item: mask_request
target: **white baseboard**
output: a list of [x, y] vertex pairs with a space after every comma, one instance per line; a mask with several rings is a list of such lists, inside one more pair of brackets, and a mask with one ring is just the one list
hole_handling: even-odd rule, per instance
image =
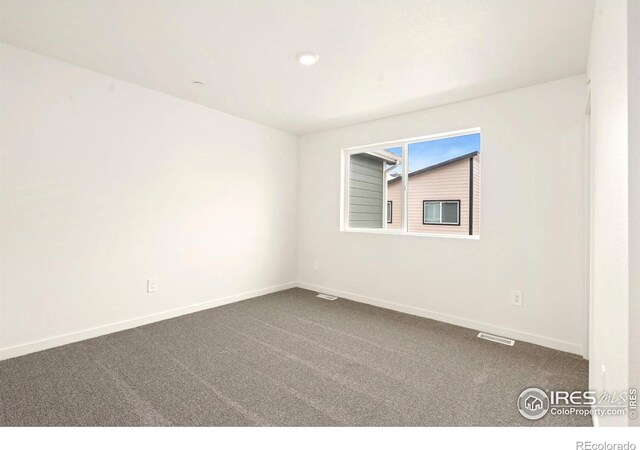
[[395, 303], [380, 299], [369, 297], [311, 284], [304, 282], [298, 282], [297, 286], [304, 289], [320, 292], [371, 305], [431, 319], [475, 330], [489, 333], [554, 349], [583, 356], [583, 349], [582, 345], [512, 329], [505, 328], [469, 319], [410, 306]]
[[0, 349], [0, 361], [80, 341], [164, 320], [195, 312], [220, 306], [260, 296], [296, 287], [297, 283], [292, 282], [238, 294], [174, 309], [103, 325], [26, 343]]
[[358, 302], [406, 313], [472, 329], [486, 332], [567, 352], [582, 355], [583, 350], [581, 345], [511, 329], [501, 327], [456, 316], [435, 312], [420, 308], [403, 305], [379, 299], [310, 284], [305, 282], [292, 282], [279, 285], [242, 293], [222, 298], [135, 318], [82, 330], [0, 349], [0, 361], [59, 346], [112, 333], [179, 316], [276, 292], [296, 287], [314, 291], [326, 293]]

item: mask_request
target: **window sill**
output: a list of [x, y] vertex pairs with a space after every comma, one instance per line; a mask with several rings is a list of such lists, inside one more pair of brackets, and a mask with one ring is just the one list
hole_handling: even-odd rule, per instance
[[480, 235], [457, 235], [449, 234], [427, 233], [419, 233], [389, 230], [375, 229], [342, 229], [339, 231], [346, 233], [371, 234], [401, 236], [408, 236], [432, 238], [460, 239], [465, 240], [480, 240]]

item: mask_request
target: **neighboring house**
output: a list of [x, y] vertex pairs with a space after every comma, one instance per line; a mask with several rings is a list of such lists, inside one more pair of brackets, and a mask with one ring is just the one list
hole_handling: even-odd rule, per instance
[[[461, 235], [479, 235], [480, 199], [480, 155], [477, 150], [410, 173], [408, 187], [408, 231], [418, 233], [452, 234]], [[389, 176], [385, 172], [385, 167], [397, 162], [397, 155], [384, 151], [352, 155], [350, 160], [349, 189], [349, 226], [356, 228], [374, 228], [403, 229], [401, 175], [384, 181]]]
[[383, 228], [384, 182], [384, 170], [385, 160], [377, 156], [364, 153], [351, 156], [350, 162], [349, 189], [349, 226], [356, 228]]
[[[469, 235], [479, 235], [480, 199], [480, 155], [478, 151], [470, 153], [409, 173], [408, 192], [408, 232]], [[387, 181], [387, 209], [392, 217], [387, 217], [387, 229], [402, 229], [402, 215], [401, 176]]]

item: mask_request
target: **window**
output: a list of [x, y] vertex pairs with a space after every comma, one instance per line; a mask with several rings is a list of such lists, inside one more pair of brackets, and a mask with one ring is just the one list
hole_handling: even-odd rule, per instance
[[342, 163], [341, 230], [396, 234], [424, 234], [478, 236], [480, 220], [480, 129], [474, 129], [347, 149], [342, 151]]
[[431, 224], [452, 225], [460, 226], [460, 200], [454, 200], [438, 201], [430, 200], [425, 200], [423, 203], [423, 224], [427, 225]]

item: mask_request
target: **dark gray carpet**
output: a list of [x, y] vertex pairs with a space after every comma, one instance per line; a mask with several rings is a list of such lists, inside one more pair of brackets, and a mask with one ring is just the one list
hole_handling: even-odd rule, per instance
[[293, 289], [1, 362], [0, 363], [0, 425], [142, 426], [146, 425], [217, 426], [271, 425], [290, 426], [362, 426], [539, 425], [590, 426], [590, 418], [566, 416], [529, 421], [521, 417], [516, 408], [516, 398], [524, 387], [535, 386], [552, 389], [587, 389], [587, 362], [579, 357], [520, 342], [512, 348], [478, 339], [475, 331], [340, 299], [332, 302], [315, 298], [315, 292]]

